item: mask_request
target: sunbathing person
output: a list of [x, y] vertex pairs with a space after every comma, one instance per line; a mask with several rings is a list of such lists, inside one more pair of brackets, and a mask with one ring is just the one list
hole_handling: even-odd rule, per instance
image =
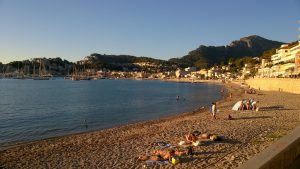
[[197, 140], [202, 139], [209, 139], [209, 138], [211, 134], [206, 133], [202, 133], [201, 135], [200, 131], [198, 135], [197, 133], [197, 137], [194, 133], [188, 133], [188, 135], [185, 135], [186, 139], [188, 142], [189, 143], [195, 143]]
[[143, 156], [139, 156], [138, 159], [138, 160], [143, 161], [151, 160], [156, 161], [163, 161], [163, 158], [161, 156], [153, 155], [152, 156], [142, 155]]
[[177, 151], [173, 150], [175, 149], [171, 149], [169, 150], [155, 150], [154, 149], [153, 154], [159, 155], [165, 160], [169, 160], [169, 161], [171, 160], [173, 156], [177, 155], [180, 156], [184, 154], [186, 152], [184, 151], [175, 150]]
[[[160, 161], [168, 160], [171, 161], [173, 156], [175, 156], [176, 152], [174, 152], [176, 151], [172, 149], [170, 150], [154, 150], [153, 153], [154, 154], [156, 155], [149, 156], [145, 155], [141, 156], [138, 157], [138, 160], [145, 161], [147, 160]], [[177, 153], [178, 154], [179, 154], [179, 150]]]
[[211, 135], [212, 134], [204, 133], [202, 134], [200, 134], [199, 138], [202, 139], [209, 139]]
[[[181, 156], [187, 154], [189, 150], [189, 148], [186, 150], [177, 150], [179, 149], [175, 150], [169, 150], [170, 151], [162, 150], [153, 150], [152, 153], [158, 155], [164, 156], [166, 158], [170, 157], [170, 155], [174, 155], [173, 154], [177, 156]], [[174, 151], [174, 153], [172, 152]]]
[[198, 140], [197, 136], [194, 136], [196, 135], [192, 133], [188, 133], [188, 135], [185, 135], [186, 140], [189, 142], [193, 143], [197, 141]]

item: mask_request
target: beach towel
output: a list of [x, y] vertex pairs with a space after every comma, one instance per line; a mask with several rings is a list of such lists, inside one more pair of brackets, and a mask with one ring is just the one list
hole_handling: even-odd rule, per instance
[[161, 142], [157, 142], [156, 145], [160, 147], [162, 149], [168, 148], [172, 148], [177, 147], [170, 144], [171, 143]]
[[146, 166], [160, 165], [170, 164], [169, 163], [169, 161], [167, 160], [161, 161], [147, 160], [146, 162]]

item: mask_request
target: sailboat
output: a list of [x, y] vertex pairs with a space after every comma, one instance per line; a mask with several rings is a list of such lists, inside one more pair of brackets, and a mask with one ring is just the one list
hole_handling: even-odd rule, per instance
[[73, 72], [71, 78], [71, 80], [75, 81], [79, 81], [80, 80], [80, 76], [78, 74], [76, 67], [73, 67]]
[[16, 72], [16, 74], [14, 74], [13, 79], [20, 79], [24, 80], [25, 79], [24, 74], [24, 72], [20, 70], [19, 65], [18, 63], [18, 68]]
[[43, 64], [41, 59], [40, 61], [39, 70], [39, 76], [35, 76], [34, 75], [33, 80], [51, 80], [49, 79], [53, 76], [49, 75], [46, 75], [46, 69], [44, 63]]

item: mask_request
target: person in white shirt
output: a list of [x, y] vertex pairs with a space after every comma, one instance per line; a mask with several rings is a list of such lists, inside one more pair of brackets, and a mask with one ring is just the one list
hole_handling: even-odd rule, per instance
[[214, 101], [211, 106], [211, 111], [213, 120], [214, 119], [216, 119], [216, 115], [217, 109], [216, 104]]

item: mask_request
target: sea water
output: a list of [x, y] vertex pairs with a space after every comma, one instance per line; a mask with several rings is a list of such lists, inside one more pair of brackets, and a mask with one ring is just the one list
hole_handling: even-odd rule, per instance
[[202, 83], [181, 83], [157, 81], [145, 80], [110, 80], [72, 81], [59, 78], [53, 80], [43, 80], [39, 81], [33, 80], [0, 79], [0, 148], [19, 143], [37, 140], [69, 134], [113, 127], [125, 124], [163, 117], [193, 110], [198, 107], [210, 105], [211, 102], [220, 99], [220, 92], [221, 86], [217, 85]]

